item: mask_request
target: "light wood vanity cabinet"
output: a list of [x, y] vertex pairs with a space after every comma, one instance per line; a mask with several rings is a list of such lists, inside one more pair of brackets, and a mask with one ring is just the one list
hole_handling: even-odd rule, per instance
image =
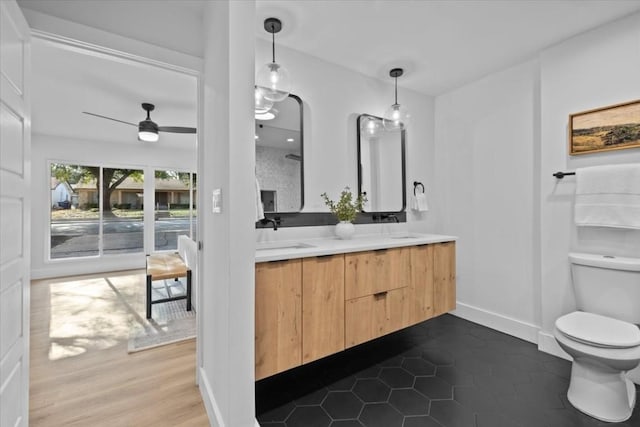
[[372, 295], [391, 290], [408, 286], [410, 274], [410, 246], [401, 248], [385, 249], [345, 254], [345, 298], [349, 300], [364, 296]]
[[409, 314], [407, 310], [408, 298], [407, 300], [411, 266], [410, 247], [396, 248], [345, 254], [345, 337], [346, 347], [350, 347], [379, 337], [403, 328], [409, 325]]
[[304, 258], [302, 268], [302, 316], [303, 322], [302, 357], [302, 363], [307, 363], [337, 352], [344, 350], [345, 346], [344, 326], [345, 322], [344, 311], [345, 278], [344, 273], [344, 254], [328, 256]]
[[261, 379], [300, 365], [302, 360], [302, 259], [260, 263], [255, 266], [255, 373], [256, 379]]
[[434, 244], [430, 244], [411, 247], [411, 259], [409, 299], [408, 302], [409, 324], [415, 324], [421, 322], [434, 316], [434, 271], [433, 267], [434, 257]]
[[455, 241], [380, 250], [262, 263], [256, 263], [256, 339], [256, 379], [260, 379], [327, 356], [455, 309]]
[[437, 316], [443, 314], [456, 308], [456, 269], [455, 242], [442, 243], [434, 244], [434, 294], [434, 311], [433, 316]]

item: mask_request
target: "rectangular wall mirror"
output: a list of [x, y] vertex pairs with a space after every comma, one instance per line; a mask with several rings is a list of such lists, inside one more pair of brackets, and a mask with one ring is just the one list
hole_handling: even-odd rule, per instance
[[284, 213], [299, 212], [304, 204], [303, 167], [303, 119], [302, 102], [300, 98], [294, 95], [290, 95], [284, 101], [275, 103], [271, 110], [260, 117], [256, 116], [255, 127], [256, 161], [256, 174], [261, 192], [261, 198], [265, 213]]
[[362, 113], [357, 120], [358, 182], [358, 189], [360, 193], [366, 194], [368, 201], [365, 207], [365, 212], [400, 212], [404, 211], [406, 204], [405, 165], [405, 131], [386, 131], [383, 126], [382, 118]]

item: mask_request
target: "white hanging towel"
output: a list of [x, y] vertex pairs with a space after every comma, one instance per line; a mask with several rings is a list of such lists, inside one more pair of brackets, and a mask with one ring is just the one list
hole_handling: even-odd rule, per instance
[[631, 164], [609, 165], [580, 168], [576, 170], [575, 224], [579, 226], [591, 226], [621, 228], [640, 229], [640, 162]]
[[264, 219], [264, 208], [261, 199], [261, 192], [259, 182], [256, 176], [255, 183], [255, 190], [256, 212], [256, 222], [261, 220]]
[[411, 208], [416, 211], [421, 212], [428, 211], [428, 207], [426, 195], [425, 193], [418, 193], [412, 197], [411, 204]]

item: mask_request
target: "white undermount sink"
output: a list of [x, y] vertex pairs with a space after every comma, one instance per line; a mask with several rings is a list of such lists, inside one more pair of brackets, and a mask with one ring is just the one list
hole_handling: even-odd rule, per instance
[[275, 250], [289, 250], [309, 248], [313, 248], [314, 246], [309, 244], [298, 242], [266, 242], [264, 243], [258, 243], [256, 246], [256, 251]]

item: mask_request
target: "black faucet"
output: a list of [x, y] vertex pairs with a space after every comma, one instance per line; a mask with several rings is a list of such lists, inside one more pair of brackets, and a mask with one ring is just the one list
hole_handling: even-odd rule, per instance
[[277, 231], [278, 227], [278, 222], [276, 219], [266, 218], [266, 217], [262, 219], [261, 218], [260, 223], [263, 225], [267, 225], [265, 224], [271, 223], [274, 231]]
[[394, 214], [381, 214], [380, 217], [381, 220], [390, 220], [388, 221], [393, 220], [397, 223], [399, 223], [399, 221], [398, 217]]

